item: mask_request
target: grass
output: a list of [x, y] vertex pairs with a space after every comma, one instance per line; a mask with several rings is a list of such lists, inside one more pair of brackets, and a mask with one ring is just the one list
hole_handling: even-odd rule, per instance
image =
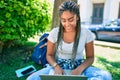
[[0, 56], [0, 63], [1, 61], [0, 66], [0, 80], [25, 80], [27, 76], [19, 78], [18, 79], [15, 73], [15, 70], [25, 67], [30, 65], [34, 65], [37, 70], [42, 68], [41, 67], [40, 65], [37, 65], [29, 59], [29, 55], [30, 57], [32, 50], [33, 52], [33, 49], [36, 44], [36, 42], [26, 42], [25, 45], [20, 46], [16, 47], [8, 48], [3, 50], [3, 52]]
[[120, 57], [119, 59], [120, 54], [120, 50], [118, 49], [107, 47], [95, 46], [95, 51], [96, 49], [95, 53], [96, 59], [93, 65], [97, 67], [102, 68], [102, 69], [107, 70], [112, 74], [113, 80], [119, 80], [120, 78], [120, 74], [119, 76], [120, 70]]
[[[16, 77], [15, 70], [31, 65], [34, 65], [37, 70], [41, 69], [41, 66], [36, 64], [30, 60], [27, 56], [30, 56], [32, 51], [32, 50], [36, 44], [35, 42], [27, 42], [24, 46], [14, 47], [13, 47], [9, 49], [4, 49], [4, 54], [1, 54], [0, 57], [0, 80], [25, 80], [27, 76], [22, 77], [18, 78]], [[120, 57], [119, 59], [120, 54], [120, 50], [118, 49], [107, 47], [95, 46], [95, 57], [96, 55], [95, 61], [93, 65], [94, 66], [102, 69], [107, 70], [112, 74], [113, 80], [119, 80], [120, 76], [119, 74], [120, 72]]]

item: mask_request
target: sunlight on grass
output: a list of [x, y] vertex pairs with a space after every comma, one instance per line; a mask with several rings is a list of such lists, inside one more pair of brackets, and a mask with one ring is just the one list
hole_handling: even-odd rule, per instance
[[120, 50], [118, 49], [116, 49], [108, 47], [95, 46], [95, 60], [93, 66], [100, 68], [104, 70], [106, 70], [110, 72], [112, 74], [113, 80], [118, 80], [120, 77], [119, 72], [120, 74], [120, 57], [119, 59], [120, 55]]
[[[103, 47], [103, 48], [99, 46], [96, 46], [95, 49], [95, 54], [96, 56], [100, 56], [105, 58], [109, 61], [120, 61], [120, 57], [119, 59], [120, 54], [120, 50], [118, 49], [116, 49], [108, 47]], [[114, 58], [114, 59], [113, 60], [113, 58]]]

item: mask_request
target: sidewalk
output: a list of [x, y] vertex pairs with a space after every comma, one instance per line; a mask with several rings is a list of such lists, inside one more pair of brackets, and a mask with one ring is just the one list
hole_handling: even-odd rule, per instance
[[[120, 43], [115, 43], [102, 41], [95, 40], [94, 43], [95, 45], [108, 47], [119, 49], [120, 49]], [[39, 36], [34, 36], [34, 38], [30, 38], [29, 41], [31, 41], [39, 43]]]
[[96, 45], [108, 47], [119, 49], [120, 49], [120, 43], [114, 43], [110, 42], [100, 41], [95, 40], [94, 43]]

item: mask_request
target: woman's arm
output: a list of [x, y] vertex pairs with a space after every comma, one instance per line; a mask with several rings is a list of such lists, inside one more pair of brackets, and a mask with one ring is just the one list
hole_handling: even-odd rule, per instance
[[55, 73], [53, 74], [64, 74], [64, 72], [56, 62], [55, 59], [55, 53], [54, 55], [55, 48], [55, 44], [48, 40], [47, 45], [47, 52], [46, 57], [49, 64], [52, 65], [55, 70]]
[[90, 42], [85, 45], [86, 59], [83, 63], [74, 70], [73, 70], [71, 74], [78, 75], [80, 75], [85, 69], [91, 65], [92, 65], [92, 64], [94, 61], [94, 42], [92, 42], [94, 41]]
[[55, 56], [54, 52], [55, 48], [55, 44], [51, 42], [48, 40], [47, 45], [47, 50], [46, 57], [49, 64], [51, 65], [55, 63], [54, 54]]

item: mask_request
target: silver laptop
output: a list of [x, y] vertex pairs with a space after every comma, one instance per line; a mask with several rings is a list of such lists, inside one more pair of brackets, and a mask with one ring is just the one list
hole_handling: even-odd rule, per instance
[[41, 80], [87, 80], [87, 77], [86, 76], [74, 75], [40, 75]]

